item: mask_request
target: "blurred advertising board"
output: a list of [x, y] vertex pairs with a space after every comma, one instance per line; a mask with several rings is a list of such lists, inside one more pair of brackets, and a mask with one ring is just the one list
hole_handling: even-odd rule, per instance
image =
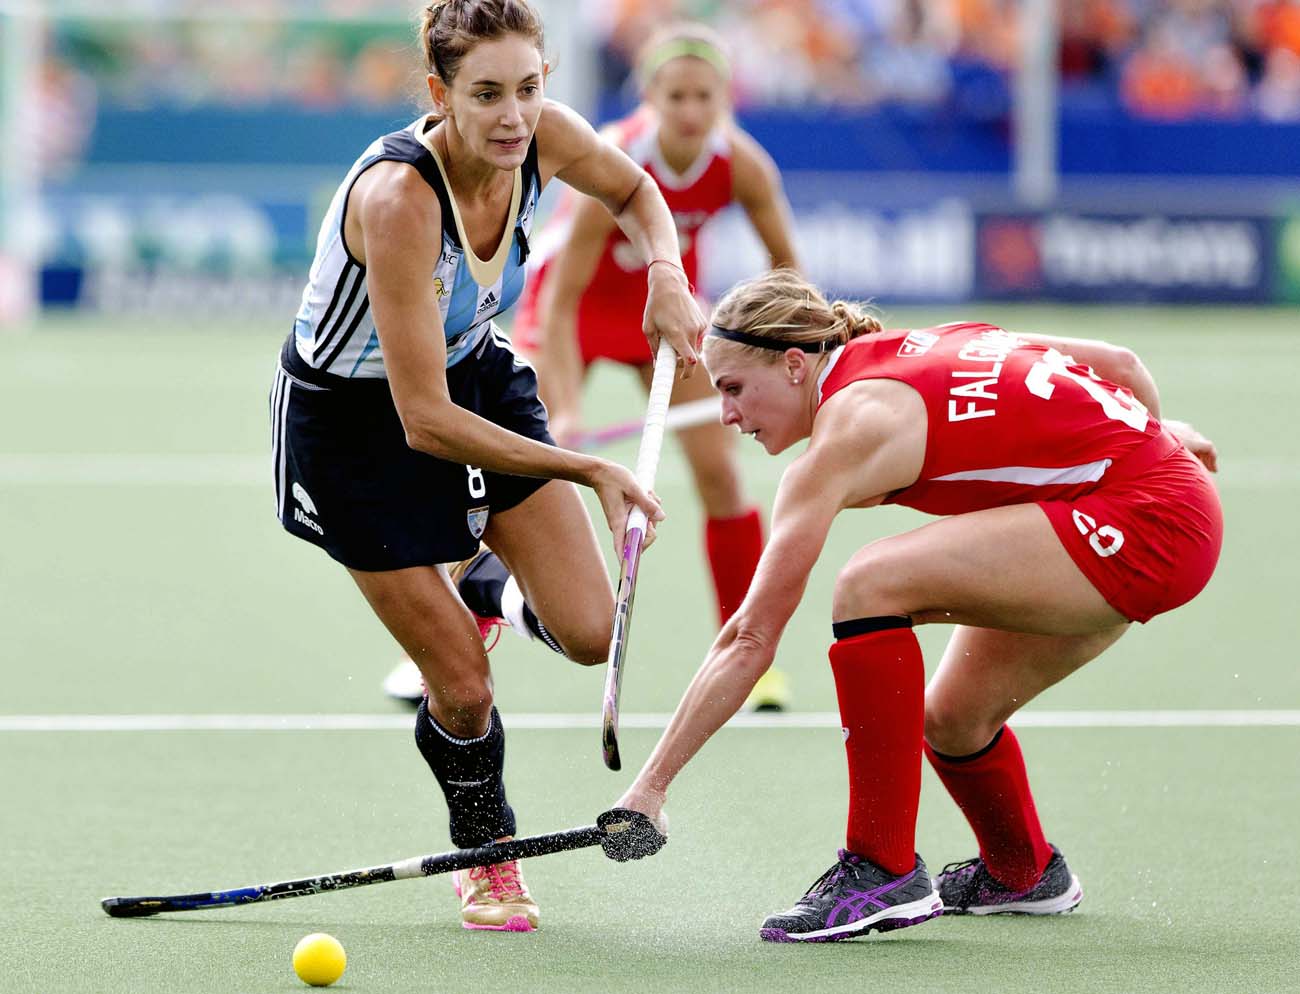
[[[796, 203], [794, 210], [795, 241], [801, 264], [812, 281], [837, 297], [898, 303], [915, 302], [959, 302], [971, 298], [975, 289], [975, 215], [965, 201], [951, 197], [928, 206], [893, 209], [829, 201], [814, 204]], [[701, 245], [706, 263], [702, 290], [713, 300], [736, 281], [761, 273], [768, 259], [742, 215], [732, 210], [707, 228]]]
[[[886, 208], [847, 200], [795, 200], [795, 237], [801, 263], [812, 280], [836, 296], [889, 304], [962, 302], [970, 300], [1053, 300], [1079, 302], [1300, 302], [1300, 209], [1277, 217], [1072, 211], [1033, 213], [975, 210], [966, 199], [953, 197], [922, 205]], [[232, 194], [181, 197], [126, 193], [68, 196], [49, 200], [39, 218], [42, 304], [115, 313], [185, 313], [294, 312], [311, 258], [323, 197], [309, 188], [300, 199]], [[715, 301], [731, 284], [763, 271], [768, 259], [742, 213], [730, 209], [701, 233], [702, 295]]]
[[1274, 300], [1274, 220], [1262, 217], [1052, 211], [1041, 214], [984, 213], [977, 216], [977, 294], [988, 299], [1021, 299], [1090, 302], [1264, 302]]

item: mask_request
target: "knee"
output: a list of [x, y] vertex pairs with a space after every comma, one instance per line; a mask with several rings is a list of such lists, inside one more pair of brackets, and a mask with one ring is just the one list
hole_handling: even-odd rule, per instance
[[[611, 591], [605, 597], [590, 600], [582, 605], [570, 605], [571, 609], [564, 617], [555, 619], [544, 617], [540, 619], [553, 648], [557, 646], [564, 656], [571, 661], [584, 666], [594, 666], [604, 662], [607, 656], [614, 609], [613, 596]], [[533, 637], [539, 637], [535, 631]]]
[[476, 675], [449, 676], [430, 682], [426, 674], [426, 683], [429, 689], [430, 709], [437, 722], [450, 734], [459, 738], [472, 738], [481, 734], [488, 721], [493, 701], [493, 696], [490, 681]]
[[955, 757], [969, 756], [986, 747], [1002, 725], [1002, 721], [971, 713], [969, 709], [962, 709], [953, 702], [927, 695], [924, 714], [924, 738], [932, 749], [946, 756]]
[[893, 539], [883, 539], [860, 549], [841, 570], [836, 579], [833, 596], [833, 616], [836, 620], [891, 615], [910, 615], [914, 608], [907, 596], [907, 567]]
[[569, 633], [563, 638], [559, 640], [565, 656], [571, 661], [583, 666], [596, 666], [606, 661], [610, 634], [610, 625], [587, 625], [580, 631]]

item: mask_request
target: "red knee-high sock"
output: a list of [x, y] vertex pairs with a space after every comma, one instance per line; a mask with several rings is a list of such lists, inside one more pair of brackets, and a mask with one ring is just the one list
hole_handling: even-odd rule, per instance
[[[924, 667], [920, 649], [907, 619], [897, 619], [900, 626], [839, 639], [829, 650], [845, 738], [849, 778], [849, 812], [845, 848], [898, 875], [911, 871], [915, 860], [915, 828], [920, 791], [924, 701]], [[837, 635], [845, 627], [837, 624]]]
[[1027, 890], [1038, 881], [1051, 856], [1050, 847], [1044, 837], [1029, 784], [1024, 760], [1016, 737], [1009, 727], [1004, 726], [988, 747], [968, 757], [950, 757], [937, 752], [926, 743], [925, 750], [930, 763], [972, 827], [980, 847], [980, 854], [993, 878], [1013, 890]]
[[727, 518], [711, 518], [706, 521], [705, 536], [706, 551], [712, 575], [720, 624], [725, 624], [736, 611], [747, 592], [763, 548], [762, 519], [756, 507], [739, 516]]

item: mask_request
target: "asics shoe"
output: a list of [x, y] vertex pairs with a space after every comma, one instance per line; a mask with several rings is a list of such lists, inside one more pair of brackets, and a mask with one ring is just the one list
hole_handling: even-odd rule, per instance
[[461, 901], [462, 926], [467, 929], [526, 932], [536, 930], [539, 920], [539, 908], [527, 889], [517, 859], [498, 864], [455, 871], [452, 875], [453, 889]]
[[994, 879], [983, 860], [979, 857], [945, 866], [937, 881], [945, 913], [979, 915], [1004, 914], [1051, 915], [1072, 911], [1082, 900], [1083, 893], [1078, 878], [1070, 870], [1059, 850], [1052, 845], [1052, 855], [1039, 880], [1027, 890], [1013, 891]]
[[789, 911], [767, 917], [760, 930], [761, 939], [774, 942], [833, 941], [851, 938], [874, 931], [885, 932], [921, 923], [942, 914], [942, 903], [923, 862], [918, 855], [912, 870], [900, 876], [896, 876], [855, 854], [840, 849], [837, 863], [830, 867]]

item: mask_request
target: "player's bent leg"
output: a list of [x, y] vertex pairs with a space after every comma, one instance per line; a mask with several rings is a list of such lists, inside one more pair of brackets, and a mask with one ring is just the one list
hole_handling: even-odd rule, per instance
[[1102, 653], [1121, 637], [1128, 627], [1126, 622], [1086, 635], [1055, 636], [1011, 632], [961, 625], [955, 627], [941, 660], [926, 689], [925, 734], [927, 742], [942, 754], [967, 756], [987, 747], [1001, 728], [1019, 708]]
[[455, 736], [472, 737], [486, 732], [492, 699], [488, 661], [477, 624], [451, 586], [443, 570], [431, 566], [379, 572], [348, 570], [377, 616], [417, 666], [430, 692], [432, 714]]
[[926, 693], [926, 753], [930, 763], [969, 822], [979, 844], [979, 856], [945, 867], [938, 880], [946, 911], [962, 914], [1055, 914], [1074, 909], [1082, 899], [1082, 888], [1057, 849], [1049, 844], [1041, 826], [1020, 747], [1013, 731], [1003, 723], [1023, 704], [1100, 654], [1127, 630], [1124, 624], [1101, 632], [1080, 636], [1041, 636], [958, 626]]
[[834, 591], [833, 620], [903, 614], [918, 623], [936, 622], [1051, 635], [1084, 635], [1110, 630], [1127, 620], [1104, 599], [1067, 554], [1047, 517], [1036, 504], [1020, 504], [953, 516], [868, 545], [857, 552], [840, 572]]
[[570, 660], [588, 665], [602, 663], [606, 657], [613, 616], [614, 594], [592, 522], [574, 485], [553, 479], [516, 506], [492, 516], [484, 539], [510, 570], [525, 600]]
[[[477, 624], [456, 593], [444, 571], [434, 566], [375, 573], [349, 571], [380, 619], [418, 665], [429, 693], [416, 712], [415, 742], [447, 800], [451, 839], [458, 848], [474, 847], [513, 836], [516, 819], [506, 797], [503, 779], [505, 737], [501, 719], [492, 703], [492, 690], [487, 658]], [[509, 862], [457, 882], [464, 927], [529, 931], [537, 925], [538, 909], [522, 880], [517, 863]]]

